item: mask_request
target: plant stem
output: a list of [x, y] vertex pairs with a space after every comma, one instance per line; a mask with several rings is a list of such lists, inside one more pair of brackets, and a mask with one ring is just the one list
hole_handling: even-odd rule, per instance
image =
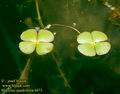
[[29, 57], [23, 71], [22, 72], [21, 76], [20, 76], [19, 80], [26, 80], [27, 82], [29, 74], [31, 66], [32, 61], [31, 63], [31, 57]]
[[77, 32], [78, 33], [79, 33], [81, 32], [77, 29], [71, 26], [59, 24], [51, 24], [51, 26], [60, 26], [70, 28]]
[[[64, 73], [59, 66], [59, 64], [62, 62], [60, 60], [56, 58], [54, 54], [52, 54], [53, 59], [54, 59], [56, 64], [61, 77], [62, 77], [64, 81], [65, 87], [67, 87], [71, 89], [71, 86], [70, 86], [68, 81], [67, 78], [66, 78]], [[59, 61], [58, 62], [58, 60], [59, 60]]]
[[44, 26], [40, 13], [38, 0], [35, 0], [36, 9], [38, 18], [38, 22], [39, 22], [41, 28], [44, 28]]

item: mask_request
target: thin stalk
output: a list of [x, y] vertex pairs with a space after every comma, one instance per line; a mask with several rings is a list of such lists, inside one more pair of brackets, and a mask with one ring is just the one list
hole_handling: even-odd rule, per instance
[[70, 28], [77, 32], [78, 33], [79, 33], [81, 32], [77, 29], [71, 26], [59, 24], [51, 24], [51, 26], [60, 26]]
[[[59, 64], [62, 62], [60, 60], [56, 58], [54, 54], [52, 54], [52, 56], [56, 64], [61, 77], [62, 77], [64, 81], [65, 87], [67, 87], [71, 89], [71, 86], [70, 86], [68, 81], [67, 78], [66, 78], [64, 73], [59, 66]], [[59, 60], [59, 61], [58, 62], [58, 60]]]
[[38, 18], [38, 21], [42, 29], [43, 27], [44, 29], [44, 26], [40, 13], [38, 0], [35, 0], [36, 10]]
[[27, 82], [29, 74], [31, 66], [32, 61], [31, 63], [31, 57], [29, 57], [25, 66], [24, 70], [23, 70], [19, 79], [20, 80], [26, 80]]

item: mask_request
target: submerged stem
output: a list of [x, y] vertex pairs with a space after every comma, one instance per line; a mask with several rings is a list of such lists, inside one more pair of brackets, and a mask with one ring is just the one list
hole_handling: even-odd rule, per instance
[[32, 61], [31, 63], [31, 57], [29, 57], [25, 66], [24, 70], [23, 70], [19, 79], [20, 80], [26, 80], [27, 82], [29, 74], [31, 66]]
[[59, 24], [51, 24], [51, 26], [60, 26], [70, 28], [77, 32], [78, 33], [79, 33], [81, 32], [77, 29], [71, 26]]
[[58, 62], [58, 59], [54, 56], [56, 55], [52, 54], [53, 59], [54, 59], [56, 64], [61, 77], [62, 77], [64, 81], [65, 87], [71, 88], [71, 86], [70, 86], [68, 81], [67, 78], [66, 78], [64, 73], [59, 66], [59, 63], [61, 63], [60, 59]]
[[39, 7], [38, 0], [35, 0], [36, 9], [38, 18], [38, 21], [42, 29], [43, 27], [44, 29], [44, 23], [43, 25], [42, 19], [40, 13]]

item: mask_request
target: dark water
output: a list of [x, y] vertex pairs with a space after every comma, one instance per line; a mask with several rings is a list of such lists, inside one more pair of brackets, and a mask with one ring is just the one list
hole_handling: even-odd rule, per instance
[[[111, 43], [112, 47], [109, 53], [105, 55], [101, 56], [89, 57], [85, 56], [78, 52], [77, 48], [77, 44], [76, 37], [78, 34], [72, 30], [68, 28], [62, 27], [52, 27], [50, 30], [57, 33], [55, 37], [55, 41], [54, 42], [55, 46], [53, 54], [55, 51], [57, 60], [60, 64], [60, 67], [64, 73], [71, 87], [71, 88], [66, 87], [63, 79], [60, 75], [54, 59], [51, 54], [51, 53], [44, 56], [39, 56], [35, 53], [34, 57], [32, 58], [32, 62], [31, 71], [29, 76], [28, 81], [32, 88], [41, 88], [44, 90], [40, 93], [33, 93], [36, 94], [120, 94], [120, 36], [120, 24], [119, 26], [120, 17], [115, 17], [111, 16], [112, 11], [101, 3], [107, 1], [112, 5], [119, 9], [120, 4], [120, 0], [91, 0], [90, 2], [86, 0], [41, 0], [40, 6], [40, 10], [42, 18], [44, 25], [51, 24], [63, 24], [72, 26], [75, 22], [77, 24], [76, 27], [80, 32], [98, 30], [106, 33], [109, 38], [109, 42]], [[38, 26], [37, 19], [36, 9], [34, 0], [1, 0], [0, 7], [0, 40], [1, 38], [0, 45], [0, 79], [7, 79], [5, 80], [14, 79], [19, 79], [21, 73], [25, 66], [27, 60], [30, 56], [24, 54], [19, 50], [18, 45], [20, 41], [20, 34], [25, 30], [29, 28], [24, 21], [27, 18], [31, 18], [33, 22], [33, 27]], [[32, 92], [27, 94], [33, 94]], [[15, 93], [9, 93], [12, 94], [17, 94]], [[115, 23], [112, 22], [115, 21]]]

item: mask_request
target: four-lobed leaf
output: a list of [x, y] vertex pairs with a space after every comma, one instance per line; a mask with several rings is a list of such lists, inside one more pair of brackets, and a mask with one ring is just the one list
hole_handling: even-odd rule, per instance
[[37, 53], [39, 55], [44, 55], [52, 51], [54, 46], [53, 43], [50, 43], [54, 40], [54, 36], [50, 31], [43, 29], [39, 30], [38, 32], [34, 29], [29, 29], [25, 31], [24, 31], [21, 35], [20, 37], [22, 41], [23, 39], [23, 41], [19, 43], [19, 47], [22, 52], [26, 54], [30, 54], [34, 52], [35, 49]]
[[108, 53], [111, 48], [111, 46], [109, 42], [107, 42], [105, 41], [109, 38], [102, 32], [98, 31], [92, 31], [94, 32], [89, 33], [91, 32], [84, 32], [79, 34], [77, 38], [77, 42], [79, 43], [78, 47], [78, 51], [82, 53], [83, 55], [88, 56], [103, 55]]

